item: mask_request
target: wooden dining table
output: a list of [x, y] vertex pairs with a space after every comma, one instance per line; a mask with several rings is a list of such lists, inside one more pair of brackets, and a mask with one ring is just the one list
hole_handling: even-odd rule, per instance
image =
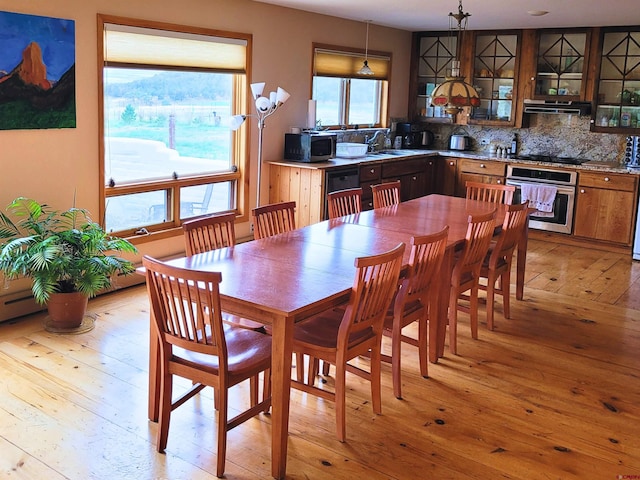
[[[348, 300], [355, 272], [354, 258], [386, 252], [402, 242], [409, 245], [411, 236], [434, 233], [449, 225], [448, 258], [442, 270], [438, 306], [429, 324], [430, 361], [437, 362], [444, 352], [448, 294], [452, 252], [464, 242], [469, 215], [483, 213], [497, 208], [496, 227], [501, 226], [506, 210], [506, 206], [440, 195], [430, 195], [396, 205], [325, 221], [286, 233], [188, 257], [169, 260], [167, 264], [201, 270], [222, 272], [220, 288], [221, 304], [224, 311], [270, 325], [272, 334], [272, 476], [277, 479], [284, 478], [286, 473], [293, 330], [295, 323]], [[152, 334], [150, 342], [149, 419], [157, 421], [159, 380], [157, 339]], [[408, 264], [410, 248], [405, 249], [404, 264]]]

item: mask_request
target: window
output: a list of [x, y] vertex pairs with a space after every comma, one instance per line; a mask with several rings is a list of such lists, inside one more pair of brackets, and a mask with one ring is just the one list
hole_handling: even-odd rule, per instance
[[234, 133], [229, 126], [229, 117], [246, 109], [247, 63], [252, 36], [148, 22], [141, 23], [99, 15], [101, 38], [101, 135], [103, 150], [101, 161], [103, 200], [101, 214], [107, 231], [130, 235], [178, 228], [183, 220], [203, 214], [230, 211], [246, 212], [248, 203], [244, 196], [244, 178], [247, 169], [246, 128]]
[[364, 55], [360, 52], [350, 51], [340, 47], [314, 45], [313, 86], [312, 98], [316, 101], [316, 122], [323, 127], [333, 127], [363, 125], [375, 127], [386, 126], [387, 111], [388, 81], [390, 66], [390, 54], [374, 53], [368, 55], [368, 63], [375, 75], [364, 76], [357, 73], [364, 61]]

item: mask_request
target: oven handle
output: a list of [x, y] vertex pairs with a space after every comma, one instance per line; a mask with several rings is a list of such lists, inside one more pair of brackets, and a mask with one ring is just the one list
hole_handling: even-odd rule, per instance
[[515, 186], [519, 189], [522, 184], [537, 185], [544, 185], [557, 186], [557, 194], [565, 194], [570, 195], [575, 194], [575, 187], [571, 186], [552, 184], [540, 182], [525, 182], [511, 179], [507, 178], [505, 184]]

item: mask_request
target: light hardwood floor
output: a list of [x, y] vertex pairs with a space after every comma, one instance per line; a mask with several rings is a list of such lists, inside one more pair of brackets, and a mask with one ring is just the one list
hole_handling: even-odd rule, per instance
[[[512, 300], [512, 319], [505, 320], [498, 300], [495, 331], [487, 332], [482, 310], [479, 340], [470, 339], [467, 315], [460, 313], [458, 357], [447, 352], [439, 364], [430, 366], [430, 379], [420, 378], [415, 349], [403, 345], [403, 401], [393, 398], [389, 366], [383, 366], [383, 415], [372, 414], [368, 382], [348, 376], [347, 443], [335, 440], [334, 405], [292, 390], [288, 470], [287, 478], [296, 479], [597, 479], [640, 478], [640, 265], [628, 256], [534, 240], [530, 242], [524, 302]], [[88, 480], [156, 479], [191, 480], [215, 478], [215, 437], [212, 392], [206, 390], [173, 413], [166, 456], [155, 452], [156, 425], [147, 420], [148, 303], [144, 286], [105, 295], [90, 302], [90, 309], [97, 317], [95, 329], [82, 335], [53, 335], [42, 330], [43, 313], [0, 325], [0, 479]], [[270, 472], [270, 417], [262, 415], [234, 429], [229, 435], [226, 479], [266, 479]], [[247, 389], [238, 388], [232, 401], [247, 402]]]

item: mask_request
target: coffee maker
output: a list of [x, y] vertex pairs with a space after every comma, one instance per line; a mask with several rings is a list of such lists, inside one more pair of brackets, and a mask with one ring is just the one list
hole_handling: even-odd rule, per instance
[[396, 127], [396, 136], [401, 138], [401, 148], [408, 149], [426, 149], [433, 145], [434, 136], [432, 132], [427, 129], [425, 124], [415, 123], [398, 123]]

